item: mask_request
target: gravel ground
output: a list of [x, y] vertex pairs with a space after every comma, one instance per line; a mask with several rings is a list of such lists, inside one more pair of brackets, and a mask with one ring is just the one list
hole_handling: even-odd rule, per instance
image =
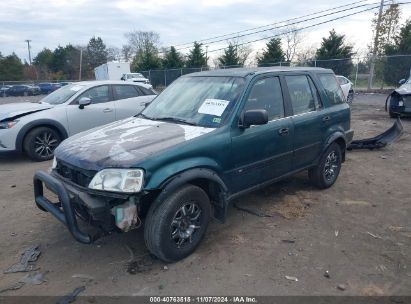
[[[227, 222], [222, 225], [216, 222], [211, 223], [205, 239], [195, 253], [182, 261], [167, 265], [150, 257], [144, 245], [142, 230], [106, 237], [91, 245], [83, 245], [74, 241], [64, 226], [48, 214], [37, 209], [33, 203], [32, 176], [37, 169], [47, 170], [51, 163], [34, 163], [17, 154], [0, 155], [0, 270], [4, 271], [19, 260], [21, 252], [30, 245], [40, 244], [41, 255], [35, 264], [45, 275], [46, 282], [39, 285], [26, 284], [18, 290], [6, 291], [0, 295], [63, 295], [82, 285], [87, 286], [82, 295], [337, 295], [411, 295], [411, 245], [410, 207], [411, 119], [403, 119], [405, 134], [396, 144], [381, 150], [348, 152], [338, 182], [330, 189], [319, 191], [310, 186], [305, 173], [240, 198], [236, 203], [273, 215], [267, 218], [258, 217], [233, 208], [229, 209]], [[385, 95], [356, 95], [352, 113], [352, 124], [357, 137], [375, 135], [387, 129], [393, 122], [383, 110]], [[0, 273], [0, 290], [18, 282], [26, 273], [4, 274]], [[39, 100], [35, 98], [0, 98], [1, 103], [9, 101]], [[286, 276], [298, 278], [290, 281]], [[323, 276], [327, 270], [330, 278]]]

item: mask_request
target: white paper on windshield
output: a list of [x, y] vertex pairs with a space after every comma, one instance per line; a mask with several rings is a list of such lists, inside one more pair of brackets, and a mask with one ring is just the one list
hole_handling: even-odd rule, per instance
[[211, 115], [220, 116], [221, 116], [224, 111], [228, 105], [230, 101], [226, 100], [216, 99], [206, 99], [203, 103], [198, 110], [198, 113]]
[[76, 85], [72, 87], [69, 89], [76, 92], [79, 91], [82, 87], [83, 86]]

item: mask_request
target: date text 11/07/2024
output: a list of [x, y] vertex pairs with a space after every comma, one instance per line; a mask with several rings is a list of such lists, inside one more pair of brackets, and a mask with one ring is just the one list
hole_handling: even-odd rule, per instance
[[165, 296], [161, 297], [150, 297], [150, 303], [207, 303], [259, 303], [255, 297], [239, 296], [234, 296], [230, 297], [220, 296], [217, 297], [213, 296], [201, 296], [195, 297], [185, 296], [177, 297], [179, 296], [170, 297]]

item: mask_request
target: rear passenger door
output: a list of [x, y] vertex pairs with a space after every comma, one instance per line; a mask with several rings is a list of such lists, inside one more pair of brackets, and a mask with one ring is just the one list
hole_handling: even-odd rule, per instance
[[113, 91], [113, 95], [115, 100], [116, 112], [116, 120], [121, 119], [135, 115], [141, 112], [145, 108], [145, 104], [151, 101], [153, 97], [147, 96], [140, 90], [138, 86], [134, 85], [124, 85], [120, 84], [118, 85], [112, 85]]
[[297, 75], [296, 74], [283, 76], [287, 87], [287, 92], [291, 105], [293, 113], [292, 120], [294, 125], [293, 148], [293, 169], [296, 170], [304, 168], [312, 164], [320, 154], [325, 134], [325, 125], [327, 118], [322, 116], [322, 104], [317, 89], [309, 75]]
[[269, 122], [264, 125], [257, 125], [245, 129], [241, 128], [237, 125], [233, 126], [231, 133], [232, 142], [231, 157], [232, 164], [231, 177], [233, 192], [235, 193], [276, 178], [290, 171], [292, 158], [292, 139], [293, 128], [291, 118], [286, 116], [284, 106], [284, 101], [280, 79], [276, 76], [264, 76], [256, 79], [250, 86], [242, 112], [249, 110], [259, 110], [263, 109], [267, 111]]

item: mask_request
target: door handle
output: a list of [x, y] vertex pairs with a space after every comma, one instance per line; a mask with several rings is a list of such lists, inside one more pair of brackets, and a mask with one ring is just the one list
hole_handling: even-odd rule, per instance
[[114, 111], [110, 108], [106, 108], [102, 111], [105, 113], [111, 112]]
[[283, 128], [279, 130], [278, 131], [279, 135], [282, 136], [288, 135], [289, 131], [289, 129], [287, 128]]
[[326, 122], [332, 119], [331, 118], [330, 116], [326, 116], [322, 118], [323, 122]]

